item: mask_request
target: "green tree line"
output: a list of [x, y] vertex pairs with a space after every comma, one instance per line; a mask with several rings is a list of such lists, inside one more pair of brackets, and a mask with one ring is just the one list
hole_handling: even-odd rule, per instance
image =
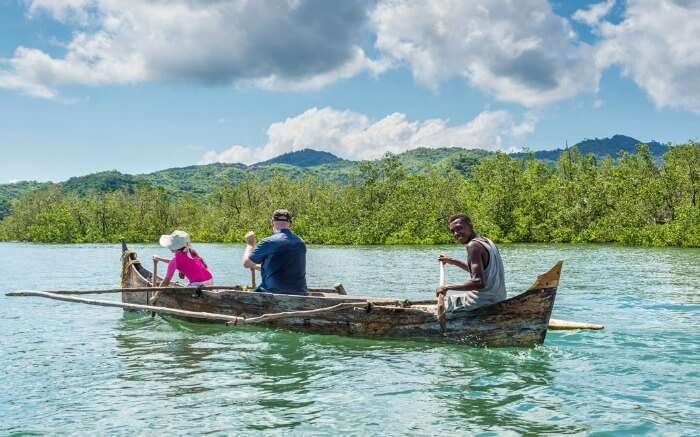
[[132, 242], [155, 242], [160, 235], [177, 228], [190, 232], [195, 241], [218, 242], [240, 242], [245, 232], [251, 229], [262, 235], [268, 234], [270, 212], [277, 208], [288, 208], [295, 216], [294, 228], [308, 243], [329, 244], [441, 244], [453, 241], [446, 228], [446, 219], [452, 212], [463, 211], [470, 214], [479, 232], [501, 242], [611, 242], [633, 245], [700, 247], [700, 145], [691, 143], [670, 148], [661, 162], [656, 162], [645, 145], [640, 145], [635, 154], [623, 153], [616, 160], [580, 154], [575, 148], [562, 154], [555, 166], [530, 157], [516, 158], [500, 153], [477, 162], [467, 177], [457, 171], [434, 170], [424, 174], [408, 174], [394, 155], [380, 161], [362, 163], [360, 176], [344, 184], [327, 182], [315, 178], [295, 179], [279, 174], [267, 179], [248, 177], [236, 184], [221, 183], [211, 194], [174, 196], [162, 189], [145, 186], [117, 192], [77, 194], [55, 186], [27, 193], [12, 201], [9, 214], [0, 224], [0, 239], [55, 243], [114, 242], [122, 238]]

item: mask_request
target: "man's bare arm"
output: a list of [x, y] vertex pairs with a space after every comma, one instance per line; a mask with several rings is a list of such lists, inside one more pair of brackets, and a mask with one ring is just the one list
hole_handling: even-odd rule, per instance
[[467, 246], [471, 271], [471, 274], [469, 279], [463, 283], [448, 284], [442, 287], [438, 287], [437, 294], [451, 290], [459, 291], [478, 290], [485, 287], [485, 278], [483, 260], [486, 254], [484, 248], [481, 244], [474, 242], [470, 242]]
[[262, 268], [257, 264], [251, 260], [250, 261], [250, 256], [254, 250], [255, 244], [255, 234], [251, 231], [246, 234], [245, 239], [247, 245], [243, 255], [242, 261], [245, 268], [259, 270]]
[[252, 269], [260, 270], [260, 265], [257, 264], [250, 260], [250, 256], [253, 250], [254, 250], [254, 246], [252, 246], [248, 245], [244, 253], [243, 258], [243, 265], [245, 268]]
[[441, 253], [437, 260], [446, 264], [451, 264], [458, 267], [463, 270], [468, 271], [469, 271], [469, 269], [466, 264], [461, 261], [457, 259], [451, 258], [448, 256]]

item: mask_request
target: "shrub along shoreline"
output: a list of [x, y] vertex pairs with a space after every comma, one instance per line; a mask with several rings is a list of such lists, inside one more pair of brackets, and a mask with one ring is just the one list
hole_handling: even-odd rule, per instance
[[640, 145], [634, 154], [622, 153], [616, 161], [609, 157], [600, 160], [591, 155], [582, 155], [575, 149], [561, 155], [555, 165], [529, 157], [519, 159], [501, 153], [478, 162], [467, 177], [458, 171], [433, 170], [419, 174], [408, 174], [394, 155], [380, 161], [363, 163], [360, 177], [348, 184], [328, 183], [313, 178], [295, 179], [278, 174], [266, 180], [250, 177], [233, 186], [223, 182], [207, 195], [172, 196], [161, 188], [139, 187], [134, 190], [80, 195], [55, 186], [26, 193], [13, 200], [10, 213], [0, 224], [0, 240], [59, 243], [115, 242], [122, 238], [130, 242], [155, 242], [159, 236], [176, 228], [188, 231], [196, 242], [241, 242], [246, 231], [252, 229], [261, 235], [269, 234], [269, 214], [276, 208], [289, 208], [295, 215], [294, 230], [310, 244], [388, 245], [395, 244], [444, 244], [453, 242], [446, 228], [446, 218], [455, 211], [464, 211], [471, 215], [478, 231], [498, 242], [615, 243], [626, 245], [700, 247], [700, 145], [692, 143], [671, 147], [660, 163], [654, 160], [646, 146]]

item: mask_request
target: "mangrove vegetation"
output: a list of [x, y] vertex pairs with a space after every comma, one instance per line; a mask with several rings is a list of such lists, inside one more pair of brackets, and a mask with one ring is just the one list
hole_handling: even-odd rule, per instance
[[361, 163], [358, 174], [341, 181], [309, 176], [297, 177], [275, 172], [267, 178], [250, 175], [234, 183], [225, 180], [215, 183], [207, 193], [177, 193], [147, 184], [133, 184], [115, 191], [76, 190], [54, 185], [24, 193], [2, 205], [6, 214], [0, 225], [0, 239], [54, 243], [115, 242], [122, 238], [132, 242], [156, 242], [158, 236], [178, 228], [190, 232], [196, 242], [240, 242], [245, 232], [253, 228], [260, 236], [269, 233], [269, 213], [276, 208], [288, 208], [295, 214], [294, 228], [310, 244], [441, 244], [453, 241], [446, 229], [446, 218], [456, 210], [470, 213], [479, 232], [501, 242], [608, 242], [635, 245], [700, 247], [700, 145], [692, 143], [670, 147], [659, 161], [651, 154], [647, 145], [639, 145], [635, 153], [623, 152], [616, 158], [580, 154], [575, 147], [560, 155], [556, 162], [537, 160], [533, 154], [517, 157], [496, 153], [470, 163], [464, 168], [434, 168], [421, 173], [409, 172], [396, 156], [388, 155], [380, 161]]

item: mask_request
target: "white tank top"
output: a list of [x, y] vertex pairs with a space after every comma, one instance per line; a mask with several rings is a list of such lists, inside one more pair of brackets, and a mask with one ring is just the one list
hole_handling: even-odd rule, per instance
[[[485, 287], [479, 290], [474, 290], [468, 291], [461, 295], [449, 296], [445, 299], [446, 311], [452, 311], [459, 308], [467, 307], [473, 309], [486, 305], [498, 302], [506, 299], [505, 277], [503, 263], [500, 253], [494, 243], [488, 238], [478, 236], [473, 238], [485, 247], [489, 256], [488, 266], [485, 267], [484, 276]], [[469, 259], [466, 264], [469, 265]]]

